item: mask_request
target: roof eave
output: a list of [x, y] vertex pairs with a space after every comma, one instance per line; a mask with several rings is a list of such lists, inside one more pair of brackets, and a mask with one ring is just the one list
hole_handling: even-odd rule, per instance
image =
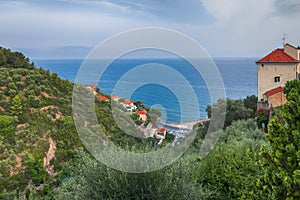
[[266, 62], [260, 61], [256, 61], [256, 64], [261, 63], [284, 63], [293, 64], [300, 63], [300, 61], [290, 62]]

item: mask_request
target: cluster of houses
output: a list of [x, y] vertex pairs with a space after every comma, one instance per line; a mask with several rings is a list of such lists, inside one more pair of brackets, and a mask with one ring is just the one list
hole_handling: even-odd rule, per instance
[[[127, 100], [121, 101], [121, 97], [111, 94], [108, 99], [108, 97], [103, 95], [99, 95], [97, 91], [97, 85], [95, 84], [88, 84], [90, 85], [86, 85], [86, 88], [90, 90], [93, 94], [95, 94], [98, 99], [102, 101], [106, 101], [107, 102], [111, 100], [118, 102], [120, 102], [120, 106], [121, 104], [127, 112], [131, 114], [136, 113], [139, 117], [139, 121], [140, 119], [143, 123], [144, 124], [147, 120], [148, 118], [147, 111], [142, 109], [138, 109], [138, 108], [134, 103], [132, 100]], [[147, 128], [149, 129], [146, 128], [144, 132], [148, 137], [155, 137], [160, 140], [159, 144], [161, 144], [164, 139], [165, 139], [167, 131], [166, 128], [161, 127], [159, 128], [152, 128], [152, 124]]]

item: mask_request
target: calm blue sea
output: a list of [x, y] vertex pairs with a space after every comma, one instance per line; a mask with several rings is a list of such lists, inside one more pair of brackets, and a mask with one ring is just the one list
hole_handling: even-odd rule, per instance
[[[217, 99], [211, 99], [210, 93], [204, 80], [185, 59], [173, 59], [119, 59], [110, 64], [103, 73], [98, 84], [101, 91], [108, 94], [112, 93], [135, 101], [140, 100], [149, 107], [153, 106], [160, 109], [163, 113], [163, 120], [171, 123], [198, 119], [206, 117], [205, 108]], [[227, 98], [235, 99], [244, 98], [249, 95], [257, 95], [257, 74], [255, 62], [256, 58], [215, 58], [214, 61], [219, 70], [224, 83]], [[77, 59], [49, 59], [45, 60], [34, 60], [36, 66], [48, 69], [53, 73], [57, 73], [61, 78], [75, 81], [77, 73], [81, 65], [83, 60]], [[84, 83], [97, 83], [97, 79], [92, 75], [98, 71], [96, 66], [91, 74], [87, 73], [87, 77], [92, 77]], [[197, 102], [193, 101], [192, 96], [185, 84], [189, 84], [195, 93]], [[179, 80], [181, 75], [188, 81], [186, 82]], [[163, 66], [167, 66], [171, 69], [161, 70]], [[199, 114], [196, 114], [199, 109]]]

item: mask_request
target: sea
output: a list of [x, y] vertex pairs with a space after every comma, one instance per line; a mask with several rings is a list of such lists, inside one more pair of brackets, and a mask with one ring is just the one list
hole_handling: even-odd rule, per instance
[[[246, 58], [213, 58], [212, 60], [215, 65], [214, 75], [197, 71], [197, 68], [188, 61], [184, 59], [176, 58], [140, 59], [117, 59], [110, 63], [95, 60], [92, 62], [86, 62], [82, 59], [39, 59], [33, 60], [36, 66], [48, 70], [53, 73], [57, 73], [61, 78], [69, 80], [73, 82], [80, 82], [84, 84], [97, 84], [101, 91], [107, 94], [112, 94], [135, 101], [141, 100], [146, 106], [157, 108], [163, 113], [162, 120], [168, 123], [177, 123], [205, 118], [207, 117], [206, 108], [216, 102], [219, 98], [242, 99], [252, 95], [257, 95], [257, 67], [255, 62], [258, 58]], [[210, 65], [206, 67], [214, 68]], [[92, 67], [87, 65], [93, 65]]]

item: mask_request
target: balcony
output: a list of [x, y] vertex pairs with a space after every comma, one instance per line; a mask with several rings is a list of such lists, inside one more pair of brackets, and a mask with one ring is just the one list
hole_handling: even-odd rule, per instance
[[262, 109], [269, 109], [269, 105], [267, 101], [260, 101], [258, 102], [257, 103], [257, 110]]

